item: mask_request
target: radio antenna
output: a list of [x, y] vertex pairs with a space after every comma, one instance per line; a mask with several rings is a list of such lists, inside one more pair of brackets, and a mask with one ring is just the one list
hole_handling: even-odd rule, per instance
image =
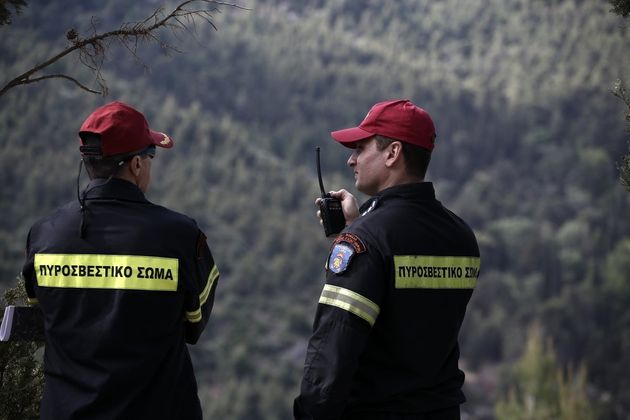
[[325, 190], [323, 184], [321, 172], [320, 159], [320, 148], [318, 145], [316, 148], [316, 161], [318, 177], [319, 184], [322, 198], [325, 198], [326, 196]]

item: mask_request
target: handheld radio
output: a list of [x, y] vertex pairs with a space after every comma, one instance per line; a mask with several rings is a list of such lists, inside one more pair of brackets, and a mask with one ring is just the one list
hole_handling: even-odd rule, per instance
[[319, 202], [320, 214], [326, 237], [342, 232], [345, 226], [345, 219], [340, 200], [333, 198], [330, 194], [326, 193], [324, 188], [321, 174], [320, 157], [320, 148], [316, 146], [316, 160], [318, 177], [322, 200]]

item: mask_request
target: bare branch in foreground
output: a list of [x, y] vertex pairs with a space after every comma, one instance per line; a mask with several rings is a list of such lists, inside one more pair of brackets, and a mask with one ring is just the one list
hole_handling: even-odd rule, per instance
[[[4, 95], [7, 91], [17, 86], [29, 84], [52, 78], [62, 78], [73, 82], [82, 89], [92, 93], [107, 95], [107, 86], [101, 72], [111, 40], [118, 42], [129, 51], [137, 61], [144, 64], [138, 55], [139, 46], [147, 42], [155, 42], [165, 52], [181, 52], [174, 46], [159, 39], [158, 35], [159, 29], [167, 29], [177, 37], [177, 31], [192, 31], [196, 26], [196, 20], [200, 19], [211, 25], [213, 29], [217, 29], [212, 21], [213, 13], [218, 12], [218, 6], [228, 6], [246, 10], [248, 9], [232, 4], [210, 0], [186, 0], [177, 5], [172, 11], [165, 15], [164, 8], [159, 8], [146, 18], [139, 22], [122, 24], [119, 29], [107, 32], [101, 34], [97, 33], [94, 18], [92, 20], [92, 35], [86, 38], [81, 38], [73, 28], [66, 33], [66, 37], [71, 44], [70, 46], [11, 80], [0, 89], [0, 96]], [[92, 71], [95, 76], [99, 91], [89, 88], [75, 78], [66, 74], [35, 75], [75, 51], [78, 51], [80, 62]]]

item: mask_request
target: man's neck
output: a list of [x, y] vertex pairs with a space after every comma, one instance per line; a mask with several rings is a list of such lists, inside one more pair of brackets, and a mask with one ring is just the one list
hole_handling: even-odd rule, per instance
[[408, 184], [419, 183], [424, 182], [424, 177], [411, 176], [405, 173], [392, 173], [379, 189], [379, 192], [385, 189], [395, 186], [399, 185]]

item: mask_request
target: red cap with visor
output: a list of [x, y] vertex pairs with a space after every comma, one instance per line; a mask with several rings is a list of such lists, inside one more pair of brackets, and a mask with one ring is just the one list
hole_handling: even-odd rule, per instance
[[143, 114], [132, 107], [120, 101], [115, 101], [98, 108], [87, 117], [80, 129], [81, 145], [85, 146], [82, 136], [91, 133], [100, 135], [101, 141], [101, 156], [105, 157], [136, 152], [153, 145], [165, 148], [170, 148], [174, 145], [172, 140], [167, 134], [151, 130], [146, 119]]
[[417, 106], [408, 100], [391, 100], [375, 104], [358, 127], [344, 129], [331, 132], [332, 138], [349, 148], [356, 148], [356, 142], [378, 135], [416, 145], [433, 151], [436, 132], [434, 124], [429, 114], [423, 109]]

